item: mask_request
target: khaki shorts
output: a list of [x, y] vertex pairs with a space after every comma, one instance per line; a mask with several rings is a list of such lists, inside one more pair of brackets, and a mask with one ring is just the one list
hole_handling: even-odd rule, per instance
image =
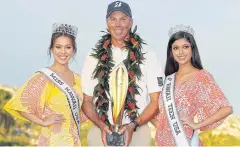
[[[132, 140], [129, 146], [151, 146], [151, 139], [152, 141], [150, 129], [148, 125], [146, 124], [141, 127], [135, 132], [133, 133]], [[102, 142], [101, 136], [101, 132], [99, 128], [94, 125], [90, 130], [88, 134], [87, 140], [88, 142], [88, 146], [104, 146]]]

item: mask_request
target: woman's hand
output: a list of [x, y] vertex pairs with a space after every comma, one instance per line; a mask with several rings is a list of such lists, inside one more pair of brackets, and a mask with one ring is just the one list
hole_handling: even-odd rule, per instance
[[64, 116], [61, 114], [52, 114], [50, 115], [43, 120], [42, 126], [47, 127], [55, 123], [58, 124], [56, 123], [61, 123], [65, 121]]
[[193, 129], [194, 130], [199, 129], [200, 128], [198, 123], [194, 123], [194, 118], [184, 117], [181, 118], [182, 124], [187, 125]]

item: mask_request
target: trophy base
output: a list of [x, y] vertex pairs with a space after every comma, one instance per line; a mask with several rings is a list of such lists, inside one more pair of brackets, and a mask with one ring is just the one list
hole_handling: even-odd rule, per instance
[[124, 134], [119, 134], [116, 132], [111, 133], [113, 134], [108, 134], [107, 137], [107, 145], [110, 146], [124, 146], [125, 145], [124, 138]]

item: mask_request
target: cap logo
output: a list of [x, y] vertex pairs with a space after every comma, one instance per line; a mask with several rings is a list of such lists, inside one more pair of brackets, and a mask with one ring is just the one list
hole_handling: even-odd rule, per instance
[[122, 3], [120, 2], [116, 2], [114, 7], [121, 7]]

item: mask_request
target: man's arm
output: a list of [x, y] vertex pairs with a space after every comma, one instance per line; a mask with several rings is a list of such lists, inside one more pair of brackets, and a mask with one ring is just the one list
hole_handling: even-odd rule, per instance
[[150, 93], [150, 102], [144, 110], [139, 116], [139, 117], [136, 118], [137, 123], [138, 121], [139, 126], [141, 126], [147, 123], [153, 119], [157, 114], [159, 110], [158, 105], [158, 101], [160, 94], [160, 92], [153, 92], [155, 93]]
[[106, 125], [105, 124], [102, 120], [100, 120], [97, 112], [94, 107], [93, 102], [93, 97], [91, 96], [87, 96], [89, 95], [84, 94], [83, 104], [82, 105], [82, 109], [84, 113], [88, 118], [89, 119], [98, 127], [101, 128]]
[[160, 92], [162, 88], [163, 82], [163, 72], [162, 70], [160, 61], [158, 61], [157, 57], [155, 52], [149, 52], [147, 55], [147, 79], [146, 84], [150, 97], [150, 103], [146, 106], [144, 110], [136, 120], [138, 122], [139, 126], [141, 126], [153, 120], [156, 115], [157, 115], [159, 111], [158, 104], [159, 100]]
[[101, 120], [100, 120], [97, 112], [94, 107], [93, 102], [93, 97], [91, 96], [87, 96], [89, 95], [84, 94], [83, 104], [82, 105], [82, 109], [84, 113], [96, 126], [100, 128], [101, 131], [102, 141], [105, 146], [107, 146], [107, 140], [106, 142], [107, 134], [111, 134], [111, 132], [108, 126]]
[[[139, 125], [140, 126], [141, 126], [152, 120], [157, 114], [158, 112], [158, 100], [160, 93], [161, 92], [153, 92], [155, 93], [150, 93], [150, 102], [141, 114], [137, 117], [135, 121], [137, 121]], [[129, 124], [125, 126], [121, 129], [119, 133], [124, 133], [125, 139], [125, 145], [128, 146], [130, 144], [135, 127], [136, 127], [134, 123], [129, 123]]]
[[81, 81], [82, 79], [82, 84], [83, 98], [82, 110], [87, 117], [99, 128], [100, 128], [101, 132], [102, 141], [105, 146], [107, 146], [106, 139], [107, 134], [111, 134], [111, 132], [108, 126], [100, 119], [99, 118], [98, 114], [94, 106], [93, 95], [94, 87], [97, 85], [98, 81], [97, 79], [93, 79], [92, 76], [92, 74], [98, 62], [98, 61], [91, 56], [89, 55], [93, 52], [91, 51], [90, 51], [85, 60], [82, 72], [82, 76]]

